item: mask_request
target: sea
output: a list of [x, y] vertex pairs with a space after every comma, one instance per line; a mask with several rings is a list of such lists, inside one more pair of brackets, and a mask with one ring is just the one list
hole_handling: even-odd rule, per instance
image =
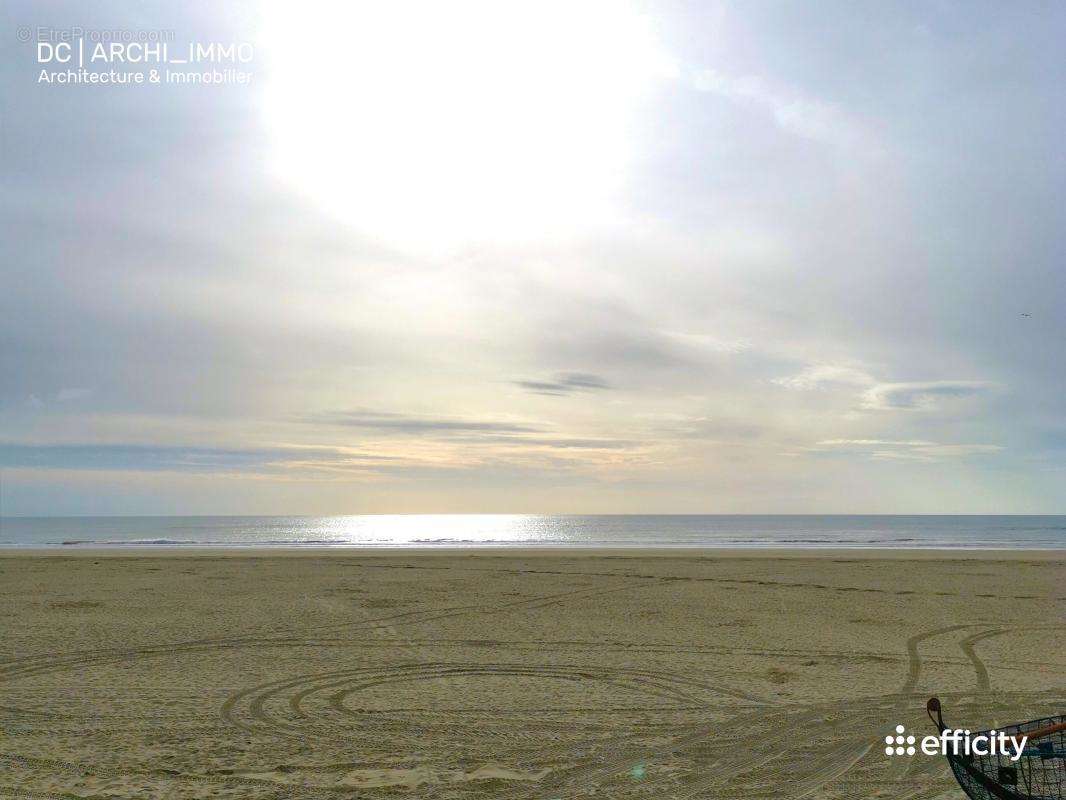
[[289, 548], [399, 547], [422, 548], [491, 547], [638, 548], [815, 548], [1008, 549], [1015, 550], [1066, 549], [1066, 516], [890, 515], [631, 515], [414, 514], [404, 515], [280, 516], [0, 517], [0, 547], [73, 549], [106, 547]]

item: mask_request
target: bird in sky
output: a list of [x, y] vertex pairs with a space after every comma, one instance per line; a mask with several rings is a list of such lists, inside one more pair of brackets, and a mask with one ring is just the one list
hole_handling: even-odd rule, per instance
[[1032, 314], [1023, 312], [1022, 311], [1021, 316], [1026, 317], [1031, 317], [1031, 315]]

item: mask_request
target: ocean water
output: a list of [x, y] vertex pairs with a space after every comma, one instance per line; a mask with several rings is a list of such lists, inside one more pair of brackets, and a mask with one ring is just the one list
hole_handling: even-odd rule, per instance
[[8, 517], [0, 519], [0, 547], [46, 547], [65, 548], [151, 546], [168, 547], [472, 547], [481, 546], [758, 548], [763, 547], [1053, 549], [1066, 549], [1066, 516], [684, 515], [453, 515], [366, 515], [311, 517], [250, 516], [98, 517]]

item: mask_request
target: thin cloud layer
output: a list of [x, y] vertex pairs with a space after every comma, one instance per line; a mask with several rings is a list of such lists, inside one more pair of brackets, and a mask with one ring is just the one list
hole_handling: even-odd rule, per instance
[[836, 439], [821, 441], [810, 452], [830, 452], [836, 454], [855, 453], [864, 454], [873, 459], [928, 462], [982, 456], [988, 456], [996, 454], [1003, 450], [1002, 446], [987, 444], [948, 444], [919, 440], [906, 440], [902, 441], [861, 439]]
[[399, 413], [364, 410], [329, 412], [311, 417], [306, 421], [318, 424], [335, 425], [377, 431], [384, 431], [409, 434], [422, 434], [462, 432], [523, 433], [537, 432], [543, 429], [536, 426], [504, 422], [411, 416]]
[[0, 446], [0, 466], [11, 469], [56, 470], [94, 470], [127, 472], [152, 471], [209, 473], [273, 471], [287, 467], [305, 467], [312, 464], [333, 463], [381, 463], [379, 458], [372, 459], [330, 448], [224, 448], [164, 445], [151, 445], [134, 443], [114, 444], [77, 443], [71, 444], [29, 444], [2, 442]]

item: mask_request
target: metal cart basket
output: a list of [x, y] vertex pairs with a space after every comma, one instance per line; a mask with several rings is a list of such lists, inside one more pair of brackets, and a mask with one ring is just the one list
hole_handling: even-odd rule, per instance
[[[997, 728], [994, 730], [1010, 736], [1027, 735], [1028, 740], [1021, 757], [1013, 762], [1008, 755], [966, 755], [949, 753], [947, 757], [956, 778], [966, 795], [974, 800], [1066, 800], [1066, 716], [1061, 715]], [[927, 702], [927, 712], [940, 733], [946, 729], [942, 716], [940, 700], [933, 698]], [[975, 735], [990, 733], [985, 731]]]

